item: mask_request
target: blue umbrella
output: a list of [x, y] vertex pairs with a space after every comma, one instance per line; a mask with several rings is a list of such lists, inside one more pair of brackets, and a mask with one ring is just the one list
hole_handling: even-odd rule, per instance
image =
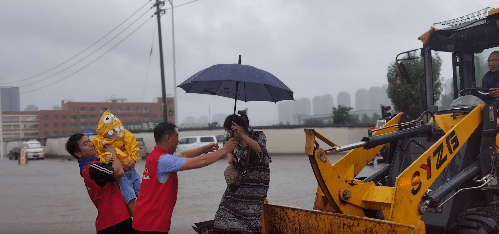
[[252, 66], [240, 64], [242, 59], [239, 57], [239, 64], [218, 64], [205, 69], [193, 75], [178, 86], [183, 89], [188, 93], [192, 93], [216, 95], [235, 99], [234, 112], [235, 113], [237, 100], [246, 101], [262, 101], [277, 102], [283, 100], [293, 100], [293, 92], [282, 82], [276, 77], [270, 73]]

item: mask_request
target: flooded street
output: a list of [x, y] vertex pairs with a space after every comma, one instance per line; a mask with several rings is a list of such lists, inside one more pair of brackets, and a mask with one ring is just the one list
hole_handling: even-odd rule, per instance
[[[78, 164], [76, 160], [51, 159], [31, 161], [26, 165], [18, 165], [16, 161], [5, 159], [0, 162], [0, 227], [1, 233], [96, 233], [94, 224], [97, 212], [88, 195], [82, 178], [79, 174]], [[204, 168], [178, 173], [179, 181], [178, 199], [173, 215], [170, 233], [195, 233], [191, 227], [192, 223], [213, 219], [219, 203], [226, 186], [223, 172], [228, 164], [225, 159]], [[309, 209], [313, 207], [317, 185], [307, 156], [303, 155], [293, 156], [274, 156], [271, 165], [271, 180], [268, 198], [270, 204], [284, 205]], [[379, 169], [384, 165], [367, 166], [360, 176], [370, 174]], [[145, 161], [141, 160], [136, 167], [139, 174], [143, 173]], [[339, 156], [331, 158], [332, 162], [338, 160]]]

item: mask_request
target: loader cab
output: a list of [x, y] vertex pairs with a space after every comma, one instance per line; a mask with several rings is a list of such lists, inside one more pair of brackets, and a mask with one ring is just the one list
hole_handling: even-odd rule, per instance
[[467, 21], [457, 19], [440, 22], [433, 25], [436, 27], [444, 27], [436, 31], [433, 27], [419, 38], [423, 43], [423, 47], [421, 50], [422, 56], [425, 62], [426, 98], [426, 109], [432, 111], [437, 111], [433, 93], [432, 80], [433, 78], [431, 58], [432, 52], [446, 52], [451, 53], [453, 74], [452, 79], [452, 88], [455, 100], [464, 95], [472, 95], [480, 97], [487, 94], [486, 90], [480, 90], [481, 84], [477, 84], [477, 78], [475, 72], [475, 55], [481, 53], [487, 49], [499, 46], [499, 8], [492, 9], [488, 8], [474, 13]]
[[[448, 122], [452, 122], [455, 117], [459, 115], [464, 116], [488, 98], [488, 88], [481, 88], [480, 80], [475, 71], [475, 55], [481, 53], [485, 50], [499, 46], [499, 9], [492, 9], [488, 8], [474, 13], [467, 16], [437, 23], [433, 27], [418, 38], [423, 42], [423, 48], [416, 50], [424, 61], [425, 71], [422, 77], [425, 91], [422, 95], [421, 104], [423, 109], [432, 114], [434, 122], [437, 115], [449, 115]], [[477, 190], [462, 192], [453, 197], [445, 204], [437, 208], [428, 207], [421, 219], [425, 222], [427, 233], [442, 233], [460, 229], [459, 222], [463, 223], [461, 214], [470, 208], [486, 209], [487, 203], [483, 202], [486, 198], [485, 192]], [[485, 153], [484, 143], [487, 130], [493, 132], [497, 131], [496, 113], [489, 115], [493, 126], [486, 130], [485, 119], [466, 141], [462, 140], [463, 148], [456, 155], [426, 193], [431, 195], [435, 191], [439, 191], [468, 166], [484, 155], [491, 155]], [[417, 137], [391, 143], [391, 145], [399, 144], [391, 149], [393, 167], [387, 185], [393, 186], [398, 175], [411, 165], [418, 157], [432, 147], [436, 141], [426, 137]], [[450, 55], [452, 59], [452, 88], [454, 96], [454, 100], [448, 110], [438, 110], [434, 97], [432, 53], [438, 52], [441, 57]], [[402, 79], [408, 79], [402, 60], [397, 58], [397, 69]], [[432, 138], [443, 136], [447, 131], [432, 131]], [[462, 187], [473, 187], [474, 183], [467, 181]], [[485, 170], [483, 164], [481, 168], [483, 176]]]

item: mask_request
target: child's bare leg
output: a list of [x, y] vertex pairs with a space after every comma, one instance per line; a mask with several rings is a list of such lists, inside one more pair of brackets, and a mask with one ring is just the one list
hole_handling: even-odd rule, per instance
[[127, 208], [131, 218], [132, 216], [133, 218], [133, 211], [136, 204], [136, 199], [131, 200], [127, 205]]

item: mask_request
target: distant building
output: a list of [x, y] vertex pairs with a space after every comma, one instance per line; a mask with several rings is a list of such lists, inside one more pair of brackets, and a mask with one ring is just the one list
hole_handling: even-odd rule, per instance
[[384, 93], [386, 93], [386, 91], [383, 91], [380, 87], [375, 86], [371, 87], [370, 88], [367, 95], [368, 97], [367, 102], [367, 109], [364, 110], [376, 110], [380, 108], [380, 104], [382, 104], [383, 94]]
[[355, 96], [355, 110], [359, 111], [360, 110], [364, 110], [368, 109], [368, 105], [367, 101], [368, 97], [368, 93], [366, 89], [360, 89], [356, 91]]
[[2, 112], [7, 111], [20, 111], [20, 96], [19, 87], [0, 87], [1, 99], [1, 108]]
[[342, 106], [351, 107], [351, 103], [350, 94], [346, 92], [342, 91], [344, 92], [340, 92], [337, 97], [337, 105], [340, 106], [340, 105]]
[[313, 99], [313, 115], [317, 115], [328, 114], [332, 113], [332, 108], [334, 105], [332, 96], [328, 94], [321, 96], [315, 96]]
[[6, 141], [19, 139], [38, 138], [39, 136], [39, 115], [38, 111], [17, 111], [13, 112], [2, 112], [2, 128], [3, 140]]
[[283, 101], [278, 103], [278, 119], [279, 123], [286, 124], [293, 124], [293, 107], [294, 101]]
[[[127, 129], [130, 130], [149, 130], [153, 128], [155, 124], [163, 120], [162, 98], [157, 98], [158, 102], [127, 102], [120, 100], [111, 99], [107, 102], [77, 102], [65, 100], [61, 102], [61, 106], [62, 110], [50, 110], [6, 112], [2, 113], [3, 129], [4, 140], [10, 140], [22, 138], [29, 138], [59, 136], [65, 136], [79, 132], [94, 132], [100, 119], [102, 114], [106, 108], [119, 118], [126, 129], [128, 124], [135, 126], [141, 126], [140, 129]], [[168, 121], [174, 122], [174, 101], [173, 97], [167, 97]]]
[[369, 91], [365, 89], [360, 89], [356, 91], [355, 98], [355, 111], [370, 110], [376, 110], [380, 113], [380, 104], [385, 106], [390, 105], [391, 107], [391, 101], [387, 95], [387, 91], [388, 85], [384, 85], [380, 87], [376, 86], [370, 87]]
[[283, 101], [278, 104], [278, 119], [280, 123], [285, 124], [301, 124], [301, 116], [307, 116], [311, 115], [311, 106], [310, 99], [306, 98], [301, 98], [303, 99], [298, 99], [294, 101]]

